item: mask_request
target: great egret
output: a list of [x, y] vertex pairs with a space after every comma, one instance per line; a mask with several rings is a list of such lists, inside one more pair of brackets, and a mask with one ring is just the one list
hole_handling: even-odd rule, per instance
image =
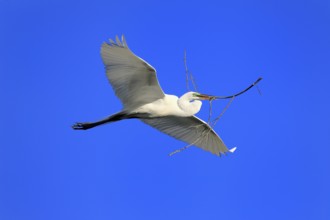
[[101, 49], [101, 54], [106, 70], [107, 77], [115, 92], [123, 104], [122, 110], [102, 120], [94, 122], [77, 123], [72, 126], [73, 129], [80, 130], [84, 130], [92, 128], [96, 126], [125, 119], [136, 118], [162, 132], [187, 143], [201, 148], [214, 154], [219, 155], [229, 152], [234, 152], [236, 148], [228, 149], [217, 134], [207, 123], [195, 116], [201, 109], [202, 103], [200, 100], [211, 100], [222, 97], [218, 97], [197, 93], [199, 92], [187, 92], [179, 98], [177, 96], [165, 94], [159, 84], [156, 75], [156, 70], [144, 60], [134, 54], [128, 47], [124, 35], [121, 42], [117, 35], [115, 43], [111, 38], [109, 43], [103, 43]]

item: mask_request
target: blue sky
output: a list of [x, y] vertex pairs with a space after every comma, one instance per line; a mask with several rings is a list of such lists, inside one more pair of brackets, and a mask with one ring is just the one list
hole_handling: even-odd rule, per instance
[[[0, 220], [73, 219], [159, 219], [255, 219], [330, 219], [330, 174], [329, 170], [330, 138], [329, 93], [330, 73], [330, 2], [325, 0], [293, 1], [162, 1], [21, 1], [0, 0], [0, 98], [1, 102], [0, 147]], [[260, 83], [261, 97], [255, 88], [236, 99], [214, 128], [229, 147], [238, 146], [235, 153], [219, 158], [197, 148], [191, 148], [172, 157], [167, 154], [186, 145], [161, 133], [136, 120], [129, 120], [103, 126], [87, 131], [74, 131], [70, 127], [75, 121], [94, 121], [120, 110], [121, 106], [107, 81], [100, 55], [101, 43], [120, 34], [125, 35], [131, 49], [157, 69], [160, 84], [166, 93], [180, 95], [186, 92], [183, 53], [186, 48], [189, 69], [195, 76], [200, 92], [219, 95], [229, 95], [246, 87], [260, 76], [265, 79]], [[216, 101], [213, 115], [219, 114], [226, 105], [226, 101]], [[206, 120], [208, 115], [207, 102], [198, 116]]]

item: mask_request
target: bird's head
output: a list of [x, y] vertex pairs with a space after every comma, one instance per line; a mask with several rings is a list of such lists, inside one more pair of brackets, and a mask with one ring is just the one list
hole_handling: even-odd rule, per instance
[[196, 92], [187, 92], [178, 99], [178, 106], [185, 112], [187, 116], [190, 116], [195, 114], [198, 113], [202, 105], [202, 100], [213, 100], [214, 98], [214, 96], [207, 95]]

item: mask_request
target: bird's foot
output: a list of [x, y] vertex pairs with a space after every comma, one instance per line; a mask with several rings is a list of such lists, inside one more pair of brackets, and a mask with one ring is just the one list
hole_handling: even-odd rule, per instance
[[80, 122], [76, 123], [73, 125], [72, 126], [73, 129], [76, 130], [85, 130], [90, 128], [90, 126], [91, 128], [90, 123], [78, 123]]

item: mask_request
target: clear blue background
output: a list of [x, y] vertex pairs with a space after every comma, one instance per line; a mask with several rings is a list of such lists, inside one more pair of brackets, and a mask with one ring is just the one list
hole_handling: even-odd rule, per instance
[[[0, 99], [1, 103], [0, 146], [0, 220], [111, 219], [277, 219], [330, 219], [330, 161], [330, 106], [330, 4], [328, 0], [286, 1], [166, 1], [30, 1], [0, 0]], [[244, 88], [260, 76], [265, 78], [260, 84], [262, 96], [254, 89], [235, 100], [215, 128], [229, 147], [238, 146], [236, 153], [220, 158], [197, 148], [191, 148], [170, 158], [167, 154], [186, 145], [135, 120], [129, 120], [100, 127], [87, 131], [73, 131], [70, 126], [77, 121], [90, 121], [100, 119], [119, 110], [121, 105], [108, 84], [99, 52], [101, 43], [118, 35], [124, 34], [131, 49], [157, 69], [159, 81], [166, 93], [180, 95], [186, 92], [183, 53], [187, 48], [188, 64], [196, 79], [200, 92], [221, 95], [231, 94]], [[227, 101], [216, 101], [213, 115], [220, 114]], [[206, 120], [209, 106], [204, 102], [204, 109], [197, 115]]]

